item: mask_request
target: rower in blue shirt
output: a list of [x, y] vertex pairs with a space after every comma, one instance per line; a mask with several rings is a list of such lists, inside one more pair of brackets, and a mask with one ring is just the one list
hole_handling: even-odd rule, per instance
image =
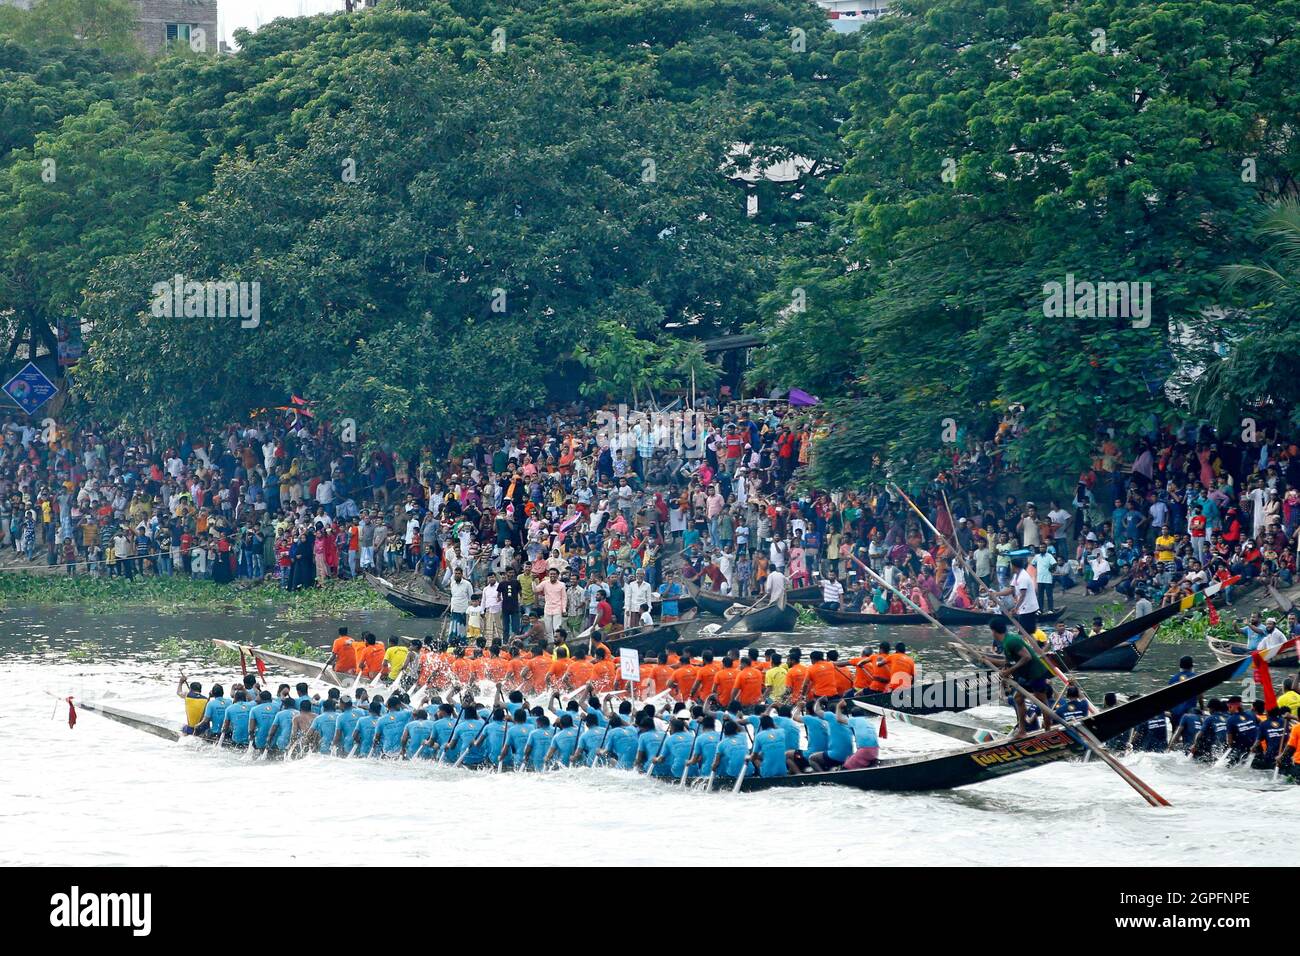
[[1067, 688], [1065, 694], [1059, 701], [1054, 709], [1054, 713], [1063, 720], [1070, 720], [1081, 719], [1088, 716], [1089, 710], [1087, 702], [1082, 699], [1080, 688], [1077, 684], [1071, 683]]
[[421, 708], [415, 710], [403, 729], [400, 742], [401, 752], [404, 759], [412, 759], [417, 757], [428, 758], [433, 755], [433, 750], [425, 745], [433, 735], [434, 721], [430, 720], [428, 713], [425, 709]]
[[265, 690], [259, 694], [260, 702], [250, 709], [250, 725], [254, 747], [259, 750], [265, 749], [275, 716], [281, 709], [280, 704], [272, 699], [271, 691]]
[[765, 778], [783, 776], [788, 773], [786, 739], [785, 732], [777, 728], [772, 717], [764, 715], [760, 720], [760, 728], [753, 741], [754, 761], [758, 764], [759, 775]]
[[1227, 747], [1227, 704], [1219, 698], [1213, 698], [1208, 705], [1209, 712], [1202, 723], [1200, 730], [1191, 747], [1192, 756], [1204, 760], [1213, 760]]
[[1258, 738], [1260, 746], [1252, 762], [1252, 769], [1271, 770], [1278, 767], [1278, 761], [1288, 738], [1289, 730], [1286, 718], [1288, 712], [1285, 708], [1278, 706], [1268, 711], [1266, 720], [1259, 725]]
[[498, 764], [498, 758], [506, 743], [507, 723], [507, 713], [504, 706], [496, 706], [491, 712], [488, 720], [480, 736], [480, 744], [484, 752], [484, 761], [494, 765]]
[[296, 701], [292, 698], [282, 698], [280, 702], [280, 708], [273, 716], [270, 732], [268, 736], [268, 759], [274, 756], [283, 756], [292, 741], [292, 729], [296, 711], [294, 705]]
[[829, 735], [825, 722], [814, 714], [804, 713], [802, 704], [795, 710], [793, 718], [796, 722], [802, 725], [807, 737], [807, 745], [804, 751], [808, 755], [825, 751], [829, 742]]
[[378, 732], [381, 746], [382, 754], [386, 756], [397, 756], [400, 752], [402, 732], [411, 717], [410, 712], [404, 708], [400, 698], [395, 694], [389, 697], [387, 704], [387, 710], [380, 719]]
[[558, 766], [565, 767], [569, 766], [576, 749], [579, 735], [571, 713], [567, 712], [559, 716], [556, 733], [552, 737], [546, 760], [547, 766]]
[[576, 750], [576, 762], [581, 765], [590, 767], [595, 765], [597, 752], [602, 748], [608, 732], [595, 714], [588, 713], [584, 719], [585, 729], [580, 733]]
[[356, 724], [363, 714], [355, 707], [351, 698], [346, 695], [341, 698], [336, 729], [336, 752], [341, 756], [345, 756], [350, 752], [352, 739]]
[[653, 759], [659, 755], [665, 739], [665, 733], [657, 729], [653, 717], [643, 717], [638, 725], [638, 741], [634, 768], [658, 776], [669, 776], [669, 768], [664, 764], [652, 766]]
[[610, 717], [608, 733], [603, 747], [598, 753], [598, 758], [609, 764], [611, 756], [613, 765], [622, 770], [632, 770], [635, 764], [638, 742], [638, 735], [636, 729], [626, 723], [623, 717], [616, 715]]
[[479, 717], [477, 709], [472, 705], [464, 708], [464, 715], [452, 735], [451, 739], [445, 747], [444, 761], [455, 764], [459, 761], [462, 766], [476, 766], [482, 763], [486, 756], [486, 752], [479, 738], [486, 726], [486, 721]]
[[555, 730], [550, 726], [549, 718], [544, 715], [537, 717], [537, 728], [530, 733], [527, 739], [522, 757], [521, 766], [529, 770], [541, 772], [545, 769], [545, 762]]
[[849, 719], [843, 712], [846, 702], [841, 699], [832, 712], [825, 708], [826, 698], [819, 698], [814, 704], [814, 711], [826, 728], [827, 734], [827, 742], [824, 752], [815, 752], [810, 749], [809, 760], [818, 770], [825, 770], [839, 769], [853, 752], [853, 739], [849, 724]]
[[234, 701], [225, 711], [222, 728], [219, 735], [231, 740], [237, 745], [246, 746], [249, 738], [248, 731], [248, 725], [251, 706], [247, 701], [245, 691], [241, 689], [235, 692]]
[[1142, 752], [1166, 752], [1169, 746], [1168, 726], [1165, 714], [1161, 713], [1154, 716], [1144, 723], [1137, 725], [1133, 730], [1130, 740], [1130, 745], [1134, 750]]
[[695, 741], [695, 734], [690, 731], [685, 720], [679, 717], [671, 721], [667, 738], [663, 742], [662, 751], [655, 760], [656, 771], [661, 766], [666, 767], [667, 772], [663, 775], [679, 779], [686, 769]]
[[458, 725], [455, 708], [452, 704], [444, 702], [438, 706], [430, 723], [431, 733], [426, 739], [418, 755], [423, 758], [433, 759], [443, 752], [450, 741], [454, 730]]
[[224, 687], [218, 684], [213, 686], [211, 695], [205, 707], [202, 719], [195, 732], [213, 736], [219, 734], [223, 726], [225, 712], [232, 702], [232, 698], [224, 696]]
[[374, 746], [383, 709], [382, 703], [377, 698], [370, 702], [368, 712], [358, 719], [354, 732], [355, 744], [355, 756], [362, 757], [377, 756], [380, 750]]
[[793, 708], [788, 704], [781, 704], [773, 718], [776, 727], [786, 734], [787, 751], [799, 751], [801, 740], [800, 726], [792, 718]]
[[[1169, 712], [1171, 721], [1175, 728], [1180, 726], [1183, 716], [1198, 708], [1199, 701], [1195, 697], [1171, 707]], [[1183, 656], [1179, 662], [1179, 672], [1171, 677], [1167, 683], [1171, 685], [1185, 681], [1195, 676], [1194, 665], [1194, 659], [1190, 656]]]
[[1226, 721], [1226, 737], [1232, 763], [1245, 762], [1257, 742], [1260, 724], [1264, 715], [1264, 701], [1255, 701], [1252, 710], [1243, 710], [1241, 697], [1237, 694], [1228, 698], [1228, 713]]
[[720, 737], [716, 728], [717, 724], [714, 716], [705, 714], [699, 721], [700, 733], [694, 741], [691, 756], [689, 760], [691, 778], [698, 777], [704, 772], [704, 768], [712, 768]]
[[733, 778], [738, 776], [749, 754], [749, 741], [735, 722], [728, 720], [724, 722], [722, 739], [717, 748], [711, 767], [711, 772], [723, 777]]
[[528, 711], [526, 707], [522, 707], [514, 713], [511, 725], [507, 728], [506, 741], [506, 753], [501, 759], [502, 766], [520, 769], [524, 768], [524, 753], [528, 739], [535, 728], [530, 724]]
[[322, 704], [322, 711], [312, 722], [309, 732], [309, 739], [315, 742], [317, 752], [324, 754], [329, 754], [336, 734], [338, 714], [335, 709], [335, 703], [333, 699], [326, 699]]
[[1170, 741], [1170, 748], [1181, 746], [1183, 753], [1190, 753], [1193, 743], [1197, 738], [1201, 730], [1205, 718], [1197, 704], [1193, 702], [1191, 709], [1184, 712], [1180, 717], [1173, 736]]

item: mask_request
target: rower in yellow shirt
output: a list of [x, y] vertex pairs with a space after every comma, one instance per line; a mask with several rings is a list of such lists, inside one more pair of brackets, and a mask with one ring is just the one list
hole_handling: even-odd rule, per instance
[[402, 638], [394, 636], [384, 654], [384, 672], [390, 680], [396, 679], [403, 669], [409, 654], [409, 647], [403, 642]]
[[783, 699], [786, 694], [786, 686], [789, 667], [783, 660], [780, 654], [772, 654], [769, 666], [764, 673], [763, 680], [765, 692], [769, 701], [777, 701]]
[[1285, 708], [1289, 710], [1293, 718], [1300, 717], [1300, 694], [1296, 691], [1293, 678], [1287, 678], [1284, 682], [1284, 693], [1277, 697], [1277, 706]]

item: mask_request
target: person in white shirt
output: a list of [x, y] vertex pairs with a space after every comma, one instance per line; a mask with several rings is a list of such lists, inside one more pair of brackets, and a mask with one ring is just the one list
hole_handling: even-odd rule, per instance
[[1054, 611], [1053, 580], [1052, 573], [1057, 565], [1057, 560], [1045, 545], [1040, 545], [1037, 554], [1032, 556], [1031, 561], [1034, 568], [1037, 587], [1036, 595], [1040, 608], [1046, 612]]
[[766, 580], [765, 592], [772, 606], [784, 608], [786, 603], [787, 580], [782, 570], [773, 567]]
[[830, 570], [822, 582], [822, 594], [823, 606], [831, 610], [838, 610], [843, 602], [844, 587], [837, 579], [837, 571]]
[[1009, 586], [997, 592], [993, 592], [996, 597], [1013, 596], [1013, 608], [1020, 624], [1028, 633], [1033, 634], [1037, 627], [1037, 618], [1039, 607], [1034, 580], [1026, 569], [1026, 562], [1022, 556], [1011, 559], [1011, 582]]
[[1268, 618], [1265, 623], [1269, 630], [1267, 634], [1261, 639], [1258, 649], [1260, 651], [1266, 651], [1280, 646], [1286, 642], [1288, 638], [1277, 626], [1277, 618]]
[[482, 594], [483, 626], [483, 634], [489, 641], [501, 638], [501, 618], [503, 601], [500, 596], [497, 574], [493, 573], [488, 575], [488, 581], [484, 586]]
[[473, 592], [472, 584], [464, 576], [461, 568], [457, 567], [447, 587], [450, 595], [449, 612], [449, 639], [454, 644], [463, 644], [467, 636], [468, 611]]
[[635, 626], [635, 622], [639, 621], [642, 607], [651, 605], [651, 596], [652, 588], [645, 578], [645, 573], [643, 569], [638, 569], [632, 581], [628, 582], [625, 587], [624, 594], [625, 626]]

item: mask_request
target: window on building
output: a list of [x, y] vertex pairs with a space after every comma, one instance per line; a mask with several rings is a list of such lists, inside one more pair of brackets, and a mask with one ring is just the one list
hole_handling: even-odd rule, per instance
[[168, 23], [165, 27], [166, 31], [166, 41], [170, 43], [173, 42], [179, 42], [189, 45], [191, 37], [191, 31], [195, 26], [191, 24]]

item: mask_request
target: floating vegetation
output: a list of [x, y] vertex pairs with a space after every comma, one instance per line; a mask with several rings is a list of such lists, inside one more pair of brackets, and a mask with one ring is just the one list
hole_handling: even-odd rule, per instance
[[21, 572], [0, 574], [0, 607], [64, 605], [77, 605], [89, 611], [104, 613], [135, 607], [147, 607], [163, 614], [198, 609], [232, 612], [245, 612], [270, 609], [286, 620], [306, 620], [317, 616], [345, 611], [389, 608], [387, 602], [363, 581], [330, 581], [324, 587], [288, 592], [273, 583], [254, 584], [248, 583], [224, 584], [181, 577], [92, 578], [88, 576], [43, 575]]

